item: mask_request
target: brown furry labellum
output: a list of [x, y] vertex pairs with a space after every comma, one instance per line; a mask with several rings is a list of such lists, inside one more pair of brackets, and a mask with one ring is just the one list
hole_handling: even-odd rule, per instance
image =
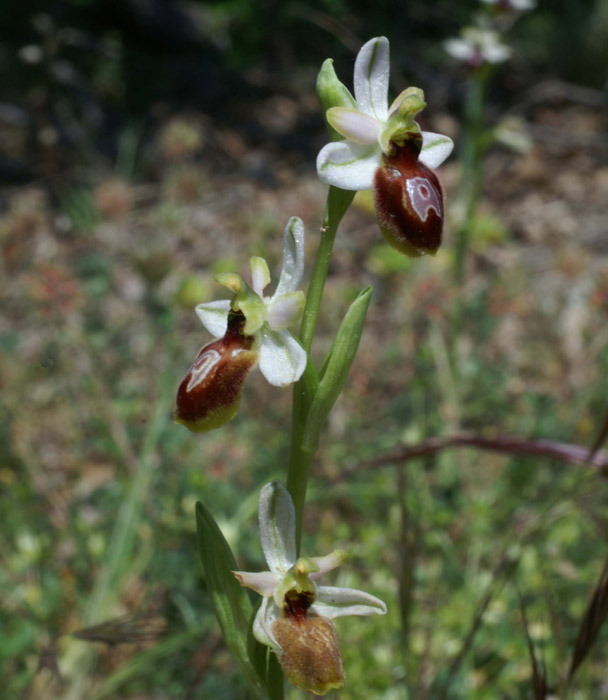
[[255, 347], [255, 337], [244, 335], [245, 316], [241, 313], [230, 311], [228, 319], [228, 327], [224, 337], [205, 346], [201, 349], [179, 386], [174, 412], [175, 421], [182, 424], [194, 432], [203, 432], [218, 428], [233, 418], [238, 409], [242, 387], [247, 376], [257, 362], [259, 353]]
[[373, 185], [376, 213], [381, 230], [388, 243], [398, 251], [410, 257], [418, 257], [427, 253], [434, 255], [441, 244], [444, 215], [444, 194], [437, 175], [429, 168], [419, 161], [419, 156], [422, 146], [422, 135], [413, 135], [400, 146], [390, 142], [390, 154], [383, 156], [383, 165], [376, 170]]
[[331, 690], [343, 687], [345, 677], [337, 635], [333, 624], [327, 619], [321, 616], [308, 614], [308, 608], [313, 600], [306, 595], [292, 592], [285, 596], [285, 616], [276, 620], [272, 627], [273, 635], [281, 647], [278, 659], [285, 676], [293, 685], [318, 695], [324, 695]]

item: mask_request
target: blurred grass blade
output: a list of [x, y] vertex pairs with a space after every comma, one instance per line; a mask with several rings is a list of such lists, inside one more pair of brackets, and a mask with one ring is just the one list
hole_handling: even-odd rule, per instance
[[238, 568], [229, 546], [210, 512], [200, 502], [196, 504], [196, 513], [198, 546], [206, 583], [212, 603], [226, 643], [236, 661], [251, 692], [255, 698], [264, 699], [267, 694], [262, 680], [255, 667], [250, 655], [249, 629], [253, 610], [247, 594], [234, 577], [232, 571]]
[[85, 641], [102, 642], [109, 644], [128, 643], [137, 643], [155, 641], [167, 633], [167, 620], [160, 615], [138, 615], [128, 614], [95, 625], [78, 630], [71, 635]]
[[185, 646], [202, 633], [203, 627], [193, 629], [172, 636], [155, 645], [136, 654], [123, 664], [112, 674], [101, 683], [91, 694], [87, 696], [88, 700], [101, 700], [105, 698], [116, 698], [119, 690], [130, 681], [145, 674], [154, 665], [166, 658], [177, 654], [181, 648]]
[[[97, 578], [84, 613], [84, 622], [87, 627], [98, 624], [110, 615], [119, 597], [124, 580], [132, 567], [138, 527], [142, 517], [143, 507], [152, 481], [155, 452], [165, 426], [169, 402], [169, 385], [167, 379], [161, 379], [159, 396], [145, 434], [135, 473], [132, 479], [127, 495], [118, 512], [100, 572]], [[89, 676], [95, 659], [95, 651], [92, 646], [75, 645], [67, 648], [62, 659], [63, 666], [72, 675], [70, 685], [64, 696], [66, 700], [80, 700], [85, 694]]]
[[546, 700], [549, 696], [549, 691], [547, 682], [546, 669], [544, 663], [540, 665], [537, 660], [534, 645], [529, 632], [529, 626], [526, 614], [525, 607], [521, 594], [519, 594], [520, 609], [524, 627], [532, 669], [532, 681], [534, 696], [534, 700]]
[[341, 324], [331, 349], [329, 359], [324, 362], [325, 369], [309, 411], [302, 443], [303, 448], [307, 450], [316, 451], [321, 427], [339, 395], [344, 385], [357, 351], [367, 311], [371, 299], [372, 287], [366, 287], [359, 294], [349, 308]]
[[441, 689], [436, 696], [442, 700], [448, 697], [451, 689], [467, 655], [472, 649], [477, 634], [482, 624], [484, 616], [490, 604], [515, 571], [519, 563], [519, 559], [514, 559], [506, 547], [503, 552], [498, 563], [492, 573], [492, 577], [485, 594], [478, 605], [468, 631], [463, 640], [459, 650], [452, 660], [447, 669], [445, 676], [441, 679], [436, 679], [436, 683]]
[[582, 620], [575, 644], [569, 675], [570, 681], [595, 644], [600, 630], [608, 615], [608, 559], [607, 559], [586, 611]]

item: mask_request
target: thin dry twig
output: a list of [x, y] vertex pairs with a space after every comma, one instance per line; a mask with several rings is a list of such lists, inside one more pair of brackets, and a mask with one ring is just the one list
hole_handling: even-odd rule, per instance
[[403, 653], [405, 659], [410, 658], [409, 648], [410, 624], [415, 584], [415, 574], [419, 540], [416, 523], [414, 522], [406, 501], [408, 493], [407, 469], [399, 469], [397, 475], [397, 484], [399, 496], [401, 513], [401, 527], [399, 545], [398, 579], [399, 585], [399, 596]]
[[521, 99], [510, 109], [509, 113], [522, 112], [541, 105], [563, 101], [600, 109], [604, 109], [608, 101], [605, 90], [599, 90], [576, 84], [570, 83], [555, 79], [549, 79], [538, 84], [526, 91]]
[[501, 435], [492, 438], [488, 438], [473, 434], [463, 433], [450, 436], [432, 438], [421, 442], [416, 445], [404, 448], [397, 452], [379, 457], [363, 464], [364, 467], [375, 467], [398, 462], [403, 462], [438, 452], [452, 447], [470, 447], [507, 454], [540, 456], [554, 458], [578, 466], [584, 466], [589, 465], [597, 469], [602, 476], [608, 477], [608, 451], [598, 449], [591, 457], [587, 447], [548, 440], [529, 440]]
[[361, 47], [362, 43], [355, 33], [350, 30], [348, 26], [326, 13], [312, 8], [309, 4], [292, 7], [292, 11], [302, 19], [309, 21], [325, 31], [334, 36], [347, 48], [354, 53], [357, 53]]
[[608, 558], [607, 558], [597, 584], [594, 589], [591, 599], [581, 622], [573, 653], [568, 679], [570, 681], [595, 644], [600, 630], [602, 626], [608, 617]]
[[595, 456], [608, 438], [608, 409], [604, 417], [603, 423], [593, 444], [589, 452], [589, 461], [593, 460]]

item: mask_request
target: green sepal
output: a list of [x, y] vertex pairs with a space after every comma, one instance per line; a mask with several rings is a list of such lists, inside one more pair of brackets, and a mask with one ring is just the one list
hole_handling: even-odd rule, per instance
[[324, 363], [324, 370], [316, 393], [308, 413], [301, 447], [306, 450], [317, 451], [319, 436], [322, 425], [342, 390], [358, 348], [366, 315], [371, 298], [372, 288], [367, 286], [361, 291], [348, 310], [341, 324], [329, 354], [329, 358]]
[[211, 514], [199, 501], [196, 505], [197, 535], [199, 553], [203, 567], [206, 585], [226, 644], [238, 664], [241, 673], [253, 697], [257, 700], [266, 700], [267, 690], [250, 657], [250, 622], [253, 612], [251, 603], [245, 590], [237, 581], [232, 572], [238, 568], [229, 546]]
[[[339, 106], [344, 107], [357, 108], [356, 101], [346, 86], [338, 79], [333, 66], [333, 59], [326, 59], [322, 65], [318, 75], [316, 86], [317, 93], [324, 115], [326, 115], [328, 109]], [[331, 141], [336, 141], [343, 140], [343, 137], [326, 121]]]

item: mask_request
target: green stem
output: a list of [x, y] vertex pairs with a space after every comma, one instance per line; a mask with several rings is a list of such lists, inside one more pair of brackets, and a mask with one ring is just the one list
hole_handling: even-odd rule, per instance
[[305, 351], [310, 352], [311, 345], [331, 257], [336, 233], [342, 219], [354, 197], [355, 193], [330, 186], [328, 196], [321, 234], [321, 239], [307, 295], [306, 305], [303, 315], [300, 337]]
[[[321, 238], [308, 291], [306, 304], [303, 315], [300, 338], [306, 352], [310, 353], [315, 328], [328, 271], [335, 238], [339, 225], [354, 197], [354, 192], [346, 191], [330, 186], [321, 233]], [[311, 385], [310, 378], [316, 374], [313, 363], [309, 356], [308, 365], [304, 377], [294, 385], [290, 456], [287, 480], [287, 488], [293, 500], [296, 514], [296, 543], [299, 554], [302, 530], [302, 521], [309, 471], [314, 455], [313, 451], [304, 449], [302, 443], [307, 414], [312, 398], [307, 388]]]
[[273, 652], [269, 654], [268, 677], [268, 690], [269, 700], [283, 700], [284, 696], [284, 678], [283, 673], [276, 656]]
[[472, 74], [468, 82], [464, 114], [465, 127], [460, 155], [461, 171], [461, 193], [464, 216], [457, 232], [456, 241], [454, 276], [457, 283], [461, 284], [464, 278], [464, 270], [469, 244], [469, 235], [480, 194], [482, 178], [481, 165], [484, 150], [483, 145], [485, 90], [485, 86], [488, 75], [487, 69], [481, 68]]

